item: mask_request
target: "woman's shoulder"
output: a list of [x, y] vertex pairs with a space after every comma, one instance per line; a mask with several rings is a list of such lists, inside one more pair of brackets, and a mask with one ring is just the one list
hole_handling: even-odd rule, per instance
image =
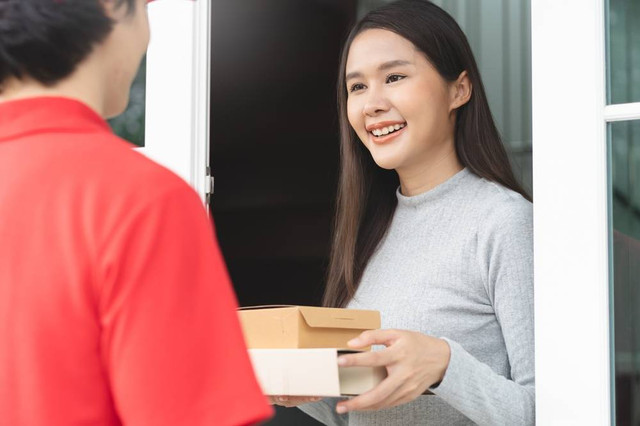
[[533, 218], [533, 208], [532, 203], [519, 193], [500, 184], [480, 177], [475, 176], [475, 182], [473, 190], [474, 195], [473, 199], [475, 204], [474, 209], [477, 215], [478, 223], [482, 225], [482, 228], [497, 230], [501, 229], [506, 230], [525, 227], [528, 228], [532, 226]]
[[472, 189], [474, 193], [478, 195], [477, 199], [479, 203], [484, 205], [489, 208], [504, 210], [532, 210], [532, 203], [521, 194], [496, 182], [491, 181], [473, 174], [474, 186]]

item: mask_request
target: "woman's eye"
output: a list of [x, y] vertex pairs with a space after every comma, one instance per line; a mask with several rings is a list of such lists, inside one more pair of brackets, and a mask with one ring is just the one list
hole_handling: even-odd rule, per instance
[[356, 83], [351, 86], [349, 91], [352, 92], [356, 91], [361, 90], [364, 88], [364, 85], [360, 83]]
[[386, 80], [386, 83], [392, 83], [401, 80], [405, 78], [405, 76], [401, 75], [394, 74], [389, 76], [388, 76]]

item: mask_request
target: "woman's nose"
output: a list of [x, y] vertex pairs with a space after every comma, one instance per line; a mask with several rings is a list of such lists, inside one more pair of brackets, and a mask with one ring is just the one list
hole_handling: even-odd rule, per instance
[[382, 112], [386, 112], [389, 108], [389, 103], [381, 94], [371, 91], [368, 93], [368, 97], [364, 105], [363, 109], [363, 113], [368, 116], [374, 116]]

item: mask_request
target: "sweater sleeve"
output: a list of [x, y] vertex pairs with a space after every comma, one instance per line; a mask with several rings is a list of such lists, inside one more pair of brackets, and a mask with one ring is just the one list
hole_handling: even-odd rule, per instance
[[300, 405], [298, 408], [316, 420], [328, 426], [348, 426], [348, 414], [339, 415], [336, 411], [336, 406], [340, 399], [341, 398], [326, 398], [317, 402]]
[[431, 390], [478, 425], [535, 425], [534, 334], [532, 211], [531, 204], [522, 199], [511, 199], [507, 206], [501, 205], [492, 210], [478, 234], [478, 260], [487, 292], [503, 335], [510, 366], [510, 377], [503, 377], [475, 358], [458, 343], [445, 337], [451, 349], [451, 356], [448, 368], [442, 382]]

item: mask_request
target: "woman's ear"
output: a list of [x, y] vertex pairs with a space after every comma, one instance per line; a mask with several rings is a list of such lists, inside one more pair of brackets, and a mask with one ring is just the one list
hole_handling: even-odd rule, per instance
[[462, 106], [468, 102], [471, 96], [472, 92], [472, 85], [467, 72], [465, 69], [454, 82], [450, 83], [451, 91], [451, 95], [450, 112]]

